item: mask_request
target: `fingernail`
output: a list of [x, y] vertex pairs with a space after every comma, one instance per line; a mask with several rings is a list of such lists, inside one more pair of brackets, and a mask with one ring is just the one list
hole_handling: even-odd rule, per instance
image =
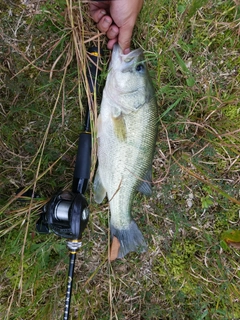
[[112, 25], [109, 29], [107, 36], [110, 38], [108, 39], [110, 39], [117, 36], [119, 32], [119, 29], [114, 25]]
[[106, 15], [106, 11], [104, 10], [100, 10], [98, 13], [98, 20], [99, 22], [102, 18], [103, 17]]
[[104, 18], [102, 26], [105, 28], [109, 27], [110, 23], [111, 25], [111, 20], [107, 17], [105, 18]]

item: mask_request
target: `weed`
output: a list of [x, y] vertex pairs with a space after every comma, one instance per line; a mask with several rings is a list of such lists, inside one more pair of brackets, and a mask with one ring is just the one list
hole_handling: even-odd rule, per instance
[[[148, 243], [149, 250], [146, 254], [131, 253], [124, 259], [111, 263], [107, 262], [108, 240], [108, 203], [97, 206], [92, 202], [91, 183], [89, 193], [91, 217], [83, 238], [83, 245], [77, 256], [71, 310], [71, 319], [128, 319], [161, 320], [240, 319], [239, 290], [240, 280], [239, 249], [221, 246], [221, 234], [228, 229], [239, 230], [239, 186], [240, 146], [239, 63], [239, 6], [237, 1], [178, 1], [152, 0], [145, 3], [134, 31], [133, 46], [144, 48], [156, 91], [159, 108], [159, 130], [153, 166], [154, 192], [150, 199], [137, 195], [134, 201], [133, 214]], [[59, 188], [67, 188], [71, 185], [76, 151], [76, 142], [82, 126], [85, 106], [90, 98], [86, 78], [87, 59], [86, 48], [89, 43], [106, 48], [106, 37], [98, 33], [88, 14], [88, 4], [83, 1], [32, 1], [0, 2], [1, 29], [0, 86], [1, 147], [0, 152], [1, 179], [0, 184], [1, 224], [1, 275], [0, 318], [5, 319], [60, 319], [62, 315], [66, 288], [68, 260], [65, 241], [54, 235], [43, 236], [36, 233], [35, 225], [42, 207]], [[40, 197], [26, 202], [20, 200], [16, 192], [22, 186], [26, 189], [35, 189]], [[91, 121], [93, 132], [93, 176], [95, 161], [95, 124], [100, 96], [95, 98]], [[100, 85], [104, 85], [109, 54], [106, 50], [101, 65]]]

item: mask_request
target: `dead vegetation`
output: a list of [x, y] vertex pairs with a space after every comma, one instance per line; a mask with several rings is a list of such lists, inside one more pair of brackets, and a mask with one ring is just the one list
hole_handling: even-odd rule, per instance
[[[83, 245], [77, 257], [72, 302], [71, 319], [177, 319], [240, 319], [239, 292], [240, 279], [239, 250], [235, 248], [222, 248], [220, 241], [222, 232], [230, 229], [239, 230], [239, 213], [240, 195], [239, 191], [240, 119], [239, 88], [239, 33], [240, 13], [239, 4], [233, 1], [175, 1], [153, 0], [145, 3], [134, 33], [133, 46], [141, 46], [145, 50], [155, 87], [159, 108], [159, 132], [154, 163], [154, 195], [149, 199], [137, 195], [133, 207], [133, 214], [149, 244], [149, 251], [142, 255], [131, 253], [124, 259], [109, 264], [107, 258], [109, 238], [107, 202], [99, 207], [92, 201], [91, 186], [89, 192], [91, 218], [83, 239]], [[58, 188], [70, 188], [76, 152], [76, 143], [82, 124], [87, 99], [91, 99], [86, 79], [86, 70], [88, 63], [87, 49], [91, 44], [105, 49], [106, 43], [105, 36], [99, 33], [88, 15], [86, 1], [62, 1], [0, 1], [0, 15], [2, 23], [0, 29], [0, 107], [1, 127], [0, 150], [1, 178], [0, 185], [1, 199], [1, 298], [0, 316], [4, 319], [58, 319], [62, 317], [66, 286], [68, 259], [65, 241], [53, 235], [43, 237], [35, 232], [35, 224], [41, 208]], [[24, 186], [22, 193], [32, 188], [41, 197], [22, 203], [15, 191]], [[106, 49], [101, 64], [100, 84], [103, 88], [109, 54]], [[100, 97], [94, 97], [94, 109], [91, 114], [91, 122], [94, 129]]]

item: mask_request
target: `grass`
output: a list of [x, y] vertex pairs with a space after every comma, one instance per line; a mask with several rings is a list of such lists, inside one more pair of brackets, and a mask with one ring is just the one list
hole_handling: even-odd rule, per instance
[[[151, 199], [136, 195], [133, 207], [133, 214], [149, 245], [148, 252], [142, 255], [131, 253], [124, 259], [109, 263], [107, 259], [108, 241], [108, 204], [97, 206], [92, 200], [91, 184], [88, 196], [91, 213], [90, 221], [83, 238], [83, 245], [77, 256], [71, 308], [71, 319], [137, 319], [146, 320], [189, 319], [193, 320], [208, 319], [235, 320], [240, 318], [240, 266], [239, 249], [222, 248], [220, 244], [221, 234], [228, 229], [239, 229], [240, 215], [239, 173], [240, 165], [239, 40], [240, 9], [237, 1], [175, 1], [153, 0], [145, 3], [134, 32], [133, 45], [144, 49], [149, 62], [149, 69], [154, 82], [159, 109], [159, 130], [153, 166], [154, 170], [154, 193]], [[59, 188], [70, 188], [71, 184], [78, 137], [83, 121], [83, 110], [88, 98], [86, 87], [86, 47], [93, 44], [106, 48], [106, 38], [100, 34], [88, 16], [86, 2], [57, 1], [44, 1], [26, 6], [17, 1], [13, 5], [0, 0], [0, 15], [2, 23], [0, 31], [1, 51], [0, 65], [1, 169], [0, 189], [1, 221], [1, 256], [0, 265], [1, 275], [0, 318], [5, 319], [62, 319], [67, 279], [68, 257], [65, 241], [54, 235], [43, 236], [36, 233], [35, 226], [41, 208]], [[21, 187], [34, 190], [40, 197], [27, 201], [20, 201], [15, 191]], [[106, 49], [102, 65], [101, 87], [104, 86], [109, 53]], [[98, 96], [91, 122], [94, 128], [97, 104], [102, 99]]]

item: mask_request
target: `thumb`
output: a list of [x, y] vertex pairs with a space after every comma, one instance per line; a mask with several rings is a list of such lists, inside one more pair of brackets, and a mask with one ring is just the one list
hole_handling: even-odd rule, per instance
[[133, 27], [135, 26], [124, 25], [123, 26], [119, 28], [118, 43], [120, 46], [124, 54], [126, 54], [130, 52], [131, 39], [133, 31]]

